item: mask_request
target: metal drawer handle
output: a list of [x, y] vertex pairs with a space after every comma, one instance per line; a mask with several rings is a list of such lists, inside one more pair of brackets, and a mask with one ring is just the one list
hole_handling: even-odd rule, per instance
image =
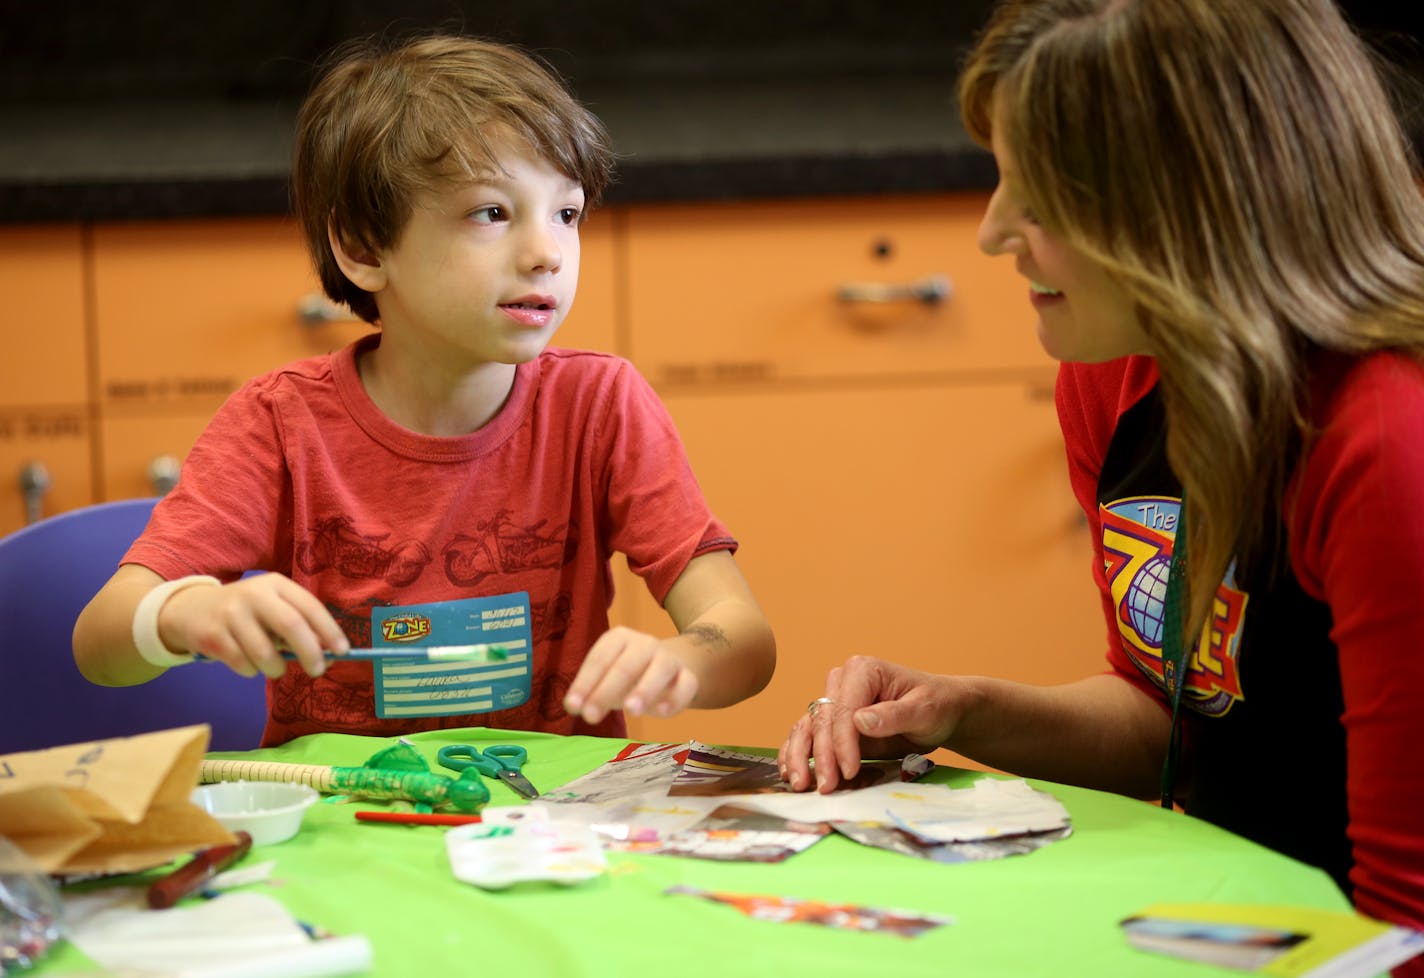
[[46, 466], [41, 461], [31, 461], [21, 467], [18, 480], [25, 506], [27, 523], [36, 523], [43, 517], [43, 501], [51, 486], [51, 476]]
[[907, 284], [861, 283], [846, 283], [840, 287], [837, 294], [840, 301], [851, 303], [887, 303], [915, 301], [928, 305], [939, 304], [950, 296], [952, 288], [948, 279], [941, 275], [934, 275]]
[[180, 476], [181, 464], [178, 458], [172, 455], [160, 455], [152, 458], [147, 467], [147, 474], [151, 485], [156, 495], [165, 495], [175, 487]]

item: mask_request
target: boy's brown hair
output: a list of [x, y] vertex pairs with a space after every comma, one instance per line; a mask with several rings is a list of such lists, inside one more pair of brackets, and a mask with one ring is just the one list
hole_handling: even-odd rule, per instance
[[414, 196], [453, 178], [474, 176], [498, 167], [489, 139], [500, 127], [524, 139], [536, 154], [582, 187], [589, 209], [597, 203], [611, 178], [614, 159], [608, 135], [600, 121], [574, 99], [554, 71], [516, 47], [462, 36], [434, 34], [393, 44], [369, 38], [354, 40], [336, 49], [303, 105], [297, 120], [292, 182], [294, 206], [326, 294], [372, 324], [379, 318], [373, 296], [350, 282], [337, 266], [328, 238], [329, 230], [354, 252], [374, 252], [393, 247], [410, 216]]

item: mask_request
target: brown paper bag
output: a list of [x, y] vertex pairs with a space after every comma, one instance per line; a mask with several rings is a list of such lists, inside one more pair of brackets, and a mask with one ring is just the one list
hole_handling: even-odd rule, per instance
[[15, 844], [42, 871], [55, 874], [132, 872], [161, 865], [187, 852], [236, 841], [231, 833], [191, 800], [211, 731], [205, 724], [134, 736], [0, 756], [0, 834]]

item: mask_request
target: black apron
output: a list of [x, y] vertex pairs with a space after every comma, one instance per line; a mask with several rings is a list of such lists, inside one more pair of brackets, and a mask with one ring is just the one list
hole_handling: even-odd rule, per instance
[[[1246, 597], [1235, 633], [1235, 659], [1239, 696], [1193, 697], [1194, 690], [1205, 688], [1199, 671], [1192, 669], [1182, 708], [1186, 749], [1183, 765], [1192, 778], [1184, 807], [1186, 812], [1328, 872], [1348, 896], [1352, 851], [1346, 834], [1347, 818], [1343, 702], [1337, 649], [1330, 638], [1331, 618], [1328, 607], [1303, 593], [1287, 560], [1281, 560], [1274, 576], [1233, 583]], [[1100, 477], [1097, 498], [1100, 508], [1139, 497], [1181, 498], [1181, 485], [1166, 462], [1166, 422], [1156, 386], [1122, 416], [1114, 432]], [[1155, 645], [1157, 675], [1133, 659], [1160, 689], [1160, 634]], [[1153, 646], [1150, 630], [1136, 632], [1139, 646]], [[1131, 615], [1121, 608], [1122, 628], [1130, 628]]]

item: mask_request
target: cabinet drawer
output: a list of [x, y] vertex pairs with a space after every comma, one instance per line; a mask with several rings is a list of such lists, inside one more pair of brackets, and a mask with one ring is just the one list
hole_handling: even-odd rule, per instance
[[193, 444], [210, 419], [210, 412], [181, 412], [175, 411], [150, 416], [104, 417], [99, 424], [101, 468], [100, 497], [111, 500], [160, 494], [165, 489], [160, 479], [176, 474], [173, 470], [181, 466]]
[[620, 353], [617, 345], [616, 306], [615, 229], [621, 217], [615, 210], [595, 210], [580, 230], [581, 248], [581, 265], [576, 300], [553, 342], [555, 346]]
[[85, 336], [85, 304], [81, 229], [76, 225], [0, 227], [0, 295], [5, 296], [4, 331], [10, 354], [0, 359], [0, 405], [7, 407], [29, 407], [85, 404], [88, 399]]
[[[14, 531], [33, 520], [95, 502], [92, 462], [92, 431], [87, 409], [81, 406], [0, 409], [0, 535]], [[22, 473], [28, 466], [37, 466], [45, 486], [30, 503], [23, 490]]]
[[[1104, 627], [1091, 573], [1092, 549], [1070, 488], [1048, 379], [1043, 382], [915, 385], [880, 391], [868, 389], [743, 392], [674, 392], [665, 397], [710, 504], [741, 542], [737, 558], [777, 635], [778, 665], [768, 689], [744, 703], [720, 711], [690, 711], [672, 719], [632, 718], [630, 727], [635, 737], [672, 741], [693, 737], [710, 742], [775, 747], [810, 700], [822, 693], [827, 672], [853, 654], [871, 654], [932, 672], [989, 675], [1040, 683], [1065, 682], [1103, 669]], [[666, 617], [636, 586], [629, 598], [635, 626], [659, 635], [672, 632]], [[755, 437], [729, 438], [728, 432], [753, 432]]]
[[245, 380], [285, 363], [335, 349], [371, 328], [364, 323], [349, 321], [306, 324], [299, 313], [300, 300], [318, 289], [295, 224], [279, 218], [100, 225], [94, 231], [94, 280], [97, 333], [98, 396], [102, 411], [212, 410]]
[[[1047, 367], [1050, 361], [1038, 344], [1027, 284], [1015, 273], [1012, 258], [985, 256], [977, 247], [976, 232], [988, 195], [972, 194], [636, 207], [627, 214], [630, 347], [633, 359], [657, 386], [785, 379], [943, 377], [974, 371]], [[936, 304], [917, 300], [867, 301], [871, 295], [938, 276], [948, 281], [950, 293]], [[841, 298], [848, 287], [866, 295], [858, 302]]]

